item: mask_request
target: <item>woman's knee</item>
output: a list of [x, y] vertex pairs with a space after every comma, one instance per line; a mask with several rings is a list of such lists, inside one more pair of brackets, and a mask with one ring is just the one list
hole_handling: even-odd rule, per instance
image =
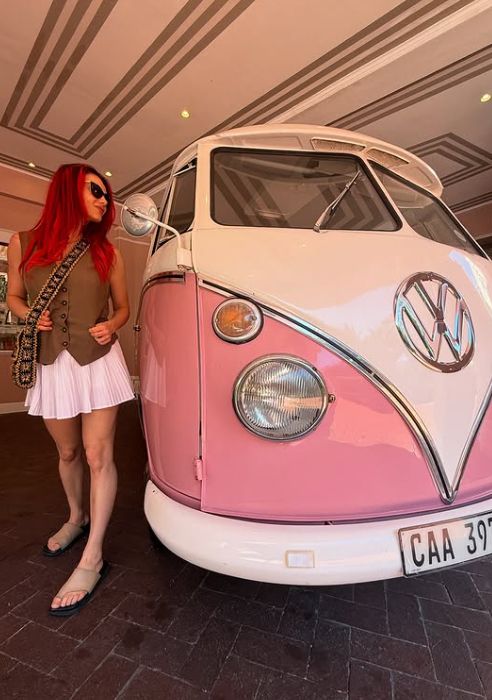
[[112, 466], [112, 459], [111, 452], [106, 445], [102, 444], [103, 445], [90, 445], [86, 446], [85, 451], [87, 462], [92, 472], [100, 472]]
[[81, 456], [81, 446], [63, 445], [65, 446], [57, 446], [60, 461], [67, 463], [71, 463], [75, 462], [79, 460]]

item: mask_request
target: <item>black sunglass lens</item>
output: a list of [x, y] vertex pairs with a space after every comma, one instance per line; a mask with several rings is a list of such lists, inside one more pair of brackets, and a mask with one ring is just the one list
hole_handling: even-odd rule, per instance
[[90, 183], [90, 187], [92, 195], [97, 199], [104, 197], [107, 202], [109, 203], [109, 195], [102, 190], [100, 186], [95, 183], [91, 181]]

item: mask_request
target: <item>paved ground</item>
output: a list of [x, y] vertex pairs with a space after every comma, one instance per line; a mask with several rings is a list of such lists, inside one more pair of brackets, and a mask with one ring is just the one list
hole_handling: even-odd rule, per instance
[[107, 542], [107, 556], [113, 567], [107, 583], [79, 616], [63, 621], [46, 614], [51, 597], [78, 559], [80, 544], [59, 559], [49, 560], [39, 554], [41, 545], [64, 516], [63, 499], [54, 468], [55, 454], [40, 421], [21, 414], [0, 416], [2, 441], [0, 477], [0, 692], [2, 698], [110, 700], [116, 698], [149, 700], [153, 698], [235, 700], [339, 699], [362, 700], [470, 700], [492, 696], [492, 560], [482, 560], [459, 569], [410, 580], [397, 580], [360, 585], [309, 589], [260, 584], [208, 573], [186, 563], [151, 543], [142, 511], [144, 449], [133, 404], [122, 408], [117, 439], [117, 456], [121, 477], [118, 499]]

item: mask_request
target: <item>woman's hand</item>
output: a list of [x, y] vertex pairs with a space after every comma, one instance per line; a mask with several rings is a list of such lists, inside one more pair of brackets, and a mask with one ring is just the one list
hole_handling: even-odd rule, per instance
[[114, 331], [112, 325], [110, 321], [106, 321], [97, 324], [89, 329], [89, 332], [96, 342], [102, 345], [108, 344], [111, 340]]
[[51, 319], [49, 310], [45, 310], [40, 316], [38, 320], [37, 327], [37, 331], [51, 331], [53, 327], [53, 323]]
[[108, 344], [111, 340], [114, 333], [125, 324], [129, 317], [129, 307], [123, 262], [122, 256], [118, 250], [115, 250], [115, 259], [110, 276], [110, 291], [113, 309], [113, 316], [107, 321], [99, 323], [89, 329], [89, 332], [96, 342], [102, 345]]

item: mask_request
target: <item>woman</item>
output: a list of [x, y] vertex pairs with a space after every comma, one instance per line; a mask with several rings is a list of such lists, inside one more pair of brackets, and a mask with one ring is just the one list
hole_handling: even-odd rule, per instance
[[[113, 457], [113, 447], [118, 404], [133, 398], [132, 385], [115, 332], [128, 321], [129, 308], [122, 257], [107, 239], [115, 214], [109, 183], [94, 169], [86, 164], [62, 165], [53, 176], [40, 220], [33, 230], [13, 235], [9, 247], [8, 306], [17, 317], [25, 319], [29, 311], [28, 301], [33, 302], [53, 269], [83, 237], [90, 247], [79, 259], [48, 308], [38, 320], [40, 347], [36, 383], [28, 392], [26, 402], [30, 415], [41, 415], [58, 451], [60, 477], [68, 501], [69, 515], [67, 523], [49, 539], [43, 550], [46, 556], [59, 556], [90, 529], [88, 539], [77, 568], [52, 601], [50, 613], [54, 615], [72, 615], [88, 602], [95, 587], [108, 571], [102, 552], [104, 536], [113, 507], [117, 484], [117, 475]], [[90, 515], [83, 509], [82, 494], [83, 470], [82, 459], [83, 449], [90, 469]], [[108, 298], [112, 301], [113, 314], [108, 318]]]

